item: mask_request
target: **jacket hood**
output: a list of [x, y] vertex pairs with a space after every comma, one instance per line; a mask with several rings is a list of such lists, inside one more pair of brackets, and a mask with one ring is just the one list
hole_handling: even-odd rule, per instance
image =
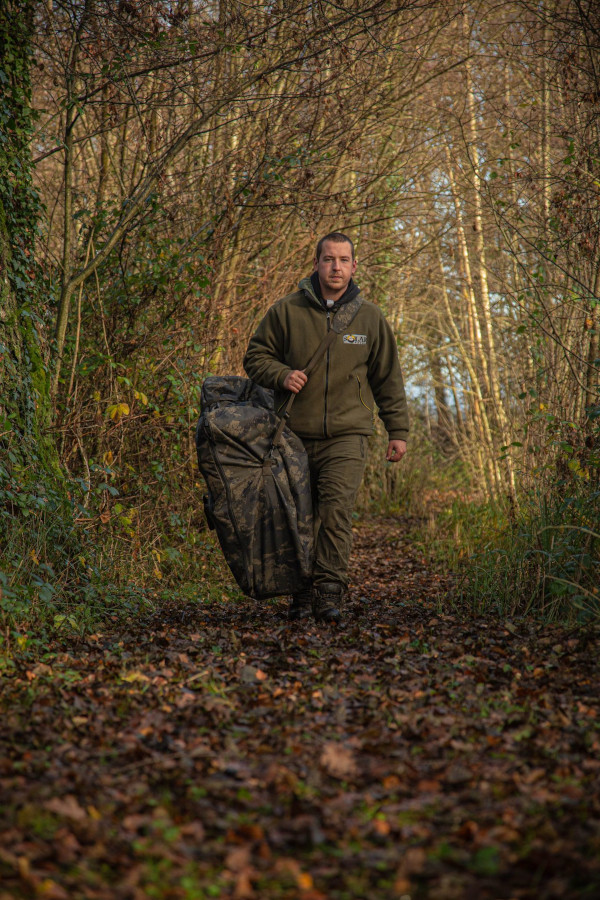
[[327, 307], [321, 295], [317, 272], [313, 272], [311, 276], [303, 278], [299, 284], [299, 289], [304, 292], [310, 301], [320, 309], [330, 309], [334, 311], [360, 294], [360, 289], [352, 279], [350, 281], [345, 292], [340, 299], [335, 302], [332, 307]]

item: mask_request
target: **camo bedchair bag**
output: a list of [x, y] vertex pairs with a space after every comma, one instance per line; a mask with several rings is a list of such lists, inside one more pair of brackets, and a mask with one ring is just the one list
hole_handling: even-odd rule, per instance
[[196, 431], [196, 444], [199, 466], [208, 490], [203, 502], [208, 522], [215, 530], [226, 560], [241, 590], [247, 595], [257, 598], [290, 594], [311, 576], [313, 557], [313, 520], [308, 461], [301, 439], [284, 425], [274, 411], [273, 392], [263, 388], [248, 379], [235, 376], [210, 376], [204, 381], [201, 397], [201, 412]]

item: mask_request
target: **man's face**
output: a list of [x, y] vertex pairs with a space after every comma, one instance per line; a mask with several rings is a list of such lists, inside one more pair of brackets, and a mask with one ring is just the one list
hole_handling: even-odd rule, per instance
[[347, 242], [324, 241], [319, 260], [314, 259], [314, 267], [318, 274], [323, 296], [327, 299], [339, 299], [344, 293], [356, 269], [356, 260], [352, 258], [351, 245]]

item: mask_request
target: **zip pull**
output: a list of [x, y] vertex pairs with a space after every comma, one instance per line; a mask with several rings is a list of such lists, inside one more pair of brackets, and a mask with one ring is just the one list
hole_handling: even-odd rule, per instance
[[331, 314], [329, 310], [328, 310], [326, 314], [327, 318], [327, 330], [329, 333], [330, 328], [330, 324]]

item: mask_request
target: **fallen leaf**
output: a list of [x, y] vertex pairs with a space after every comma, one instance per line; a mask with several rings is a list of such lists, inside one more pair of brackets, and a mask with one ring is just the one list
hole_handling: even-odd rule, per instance
[[251, 851], [248, 845], [235, 847], [229, 851], [225, 860], [225, 865], [231, 872], [239, 872], [245, 869], [249, 866], [251, 858]]
[[327, 742], [324, 746], [320, 758], [320, 765], [325, 769], [328, 774], [337, 779], [343, 780], [352, 779], [358, 774], [358, 768], [352, 752], [348, 747], [336, 742]]
[[138, 671], [132, 671], [122, 677], [122, 680], [129, 683], [140, 682], [149, 682], [150, 678], [143, 673]]
[[67, 795], [63, 798], [54, 797], [45, 802], [44, 806], [47, 810], [56, 814], [59, 816], [71, 819], [77, 821], [83, 821], [87, 819], [87, 813], [77, 800], [74, 795]]
[[448, 784], [453, 785], [459, 785], [468, 782], [472, 779], [473, 775], [472, 771], [460, 763], [452, 763], [448, 768], [444, 777], [444, 781]]
[[251, 881], [251, 873], [244, 871], [238, 874], [233, 893], [234, 900], [251, 900], [256, 896]]

